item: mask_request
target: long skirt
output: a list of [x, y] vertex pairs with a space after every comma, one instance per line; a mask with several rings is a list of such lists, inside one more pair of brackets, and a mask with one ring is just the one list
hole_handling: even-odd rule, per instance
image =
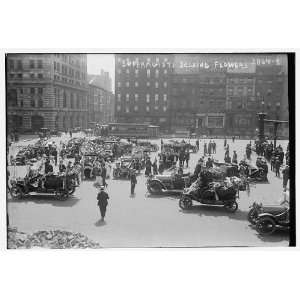
[[103, 180], [101, 176], [96, 176], [96, 180], [95, 185], [98, 186], [102, 186], [103, 184]]

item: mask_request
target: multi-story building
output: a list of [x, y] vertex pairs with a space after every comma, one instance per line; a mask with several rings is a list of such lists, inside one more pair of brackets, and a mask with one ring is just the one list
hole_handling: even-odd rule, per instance
[[78, 126], [83, 127], [87, 127], [87, 96], [88, 92], [87, 83], [87, 64], [86, 55], [80, 54], [49, 54], [7, 54], [7, 104], [8, 130], [37, 131], [44, 126], [50, 129], [66, 130]]
[[89, 105], [88, 108], [89, 122], [95, 122], [101, 124], [106, 124], [114, 121], [114, 107], [115, 105], [114, 100], [114, 96], [112, 92], [104, 89], [99, 82], [98, 75], [88, 75], [89, 81], [89, 97], [88, 101]]
[[115, 58], [115, 116], [117, 122], [150, 123], [153, 125], [158, 125], [163, 129], [170, 127], [169, 102], [169, 81], [173, 68], [173, 56], [168, 54], [118, 54]]
[[149, 54], [141, 54], [135, 55], [125, 54], [116, 56], [116, 117], [119, 122], [149, 122], [174, 132], [179, 131], [194, 131], [199, 134], [218, 135], [255, 135], [257, 126], [257, 113], [264, 109], [268, 112], [268, 118], [286, 119], [288, 115], [287, 82], [287, 58], [283, 55], [272, 54], [268, 55], [228, 54], [167, 54], [163, 55]]
[[101, 68], [100, 74], [88, 74], [88, 79], [90, 80], [88, 81], [93, 80], [93, 84], [94, 84], [103, 89], [110, 92], [112, 91], [112, 80], [109, 74], [109, 72], [105, 71], [102, 69]]

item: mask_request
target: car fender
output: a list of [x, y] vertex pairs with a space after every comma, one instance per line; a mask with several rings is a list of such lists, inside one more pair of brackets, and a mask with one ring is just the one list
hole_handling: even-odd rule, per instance
[[260, 221], [258, 220], [264, 217], [269, 217], [273, 219], [274, 219], [274, 216], [272, 214], [268, 213], [260, 213], [257, 218], [257, 221]]
[[150, 179], [148, 183], [149, 184], [154, 183], [152, 182], [159, 183], [162, 187], [164, 189], [166, 189], [166, 187], [162, 181], [157, 179]]

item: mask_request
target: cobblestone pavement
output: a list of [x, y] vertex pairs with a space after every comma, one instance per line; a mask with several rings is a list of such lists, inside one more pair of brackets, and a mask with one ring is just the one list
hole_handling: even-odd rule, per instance
[[[83, 181], [72, 197], [65, 201], [57, 201], [50, 197], [33, 196], [22, 200], [15, 201], [9, 200], [8, 207], [11, 225], [16, 226], [19, 230], [29, 233], [40, 230], [60, 229], [85, 234], [91, 239], [98, 242], [104, 247], [183, 247], [228, 246], [288, 246], [288, 233], [279, 232], [269, 237], [260, 237], [255, 230], [248, 225], [247, 216], [250, 205], [255, 201], [267, 204], [273, 203], [277, 204], [282, 197], [282, 179], [275, 177], [273, 172], [269, 171], [269, 183], [250, 185], [250, 193], [240, 191], [239, 207], [238, 211], [232, 215], [221, 208], [195, 205], [191, 211], [182, 211], [178, 205], [179, 198], [171, 195], [163, 196], [150, 196], [147, 192], [145, 175], [138, 175], [138, 182], [134, 196], [130, 196], [130, 181], [108, 179], [108, 191], [110, 198], [105, 222], [99, 222], [100, 215], [96, 202], [97, 189], [93, 185], [93, 181]], [[230, 155], [236, 149], [239, 161], [244, 155], [245, 147], [249, 141], [239, 140], [233, 141], [229, 140], [230, 148]], [[191, 155], [190, 166], [192, 172], [198, 159], [203, 153], [203, 140], [200, 141], [200, 152]], [[213, 156], [223, 162], [224, 157], [223, 140], [215, 140], [217, 144], [217, 153]], [[286, 149], [287, 141], [280, 141], [281, 145]], [[256, 155], [252, 154], [252, 158], [255, 164]], [[151, 154], [153, 158], [157, 154]]]

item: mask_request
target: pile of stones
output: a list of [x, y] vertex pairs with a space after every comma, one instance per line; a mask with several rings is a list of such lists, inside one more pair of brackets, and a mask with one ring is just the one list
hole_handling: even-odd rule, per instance
[[8, 227], [8, 248], [11, 249], [24, 248], [22, 249], [39, 248], [64, 249], [75, 248], [92, 248], [96, 249], [102, 247], [96, 242], [92, 241], [87, 237], [83, 234], [70, 232], [61, 230], [57, 230], [39, 231], [32, 234], [27, 234], [23, 232], [20, 232], [15, 228]]

